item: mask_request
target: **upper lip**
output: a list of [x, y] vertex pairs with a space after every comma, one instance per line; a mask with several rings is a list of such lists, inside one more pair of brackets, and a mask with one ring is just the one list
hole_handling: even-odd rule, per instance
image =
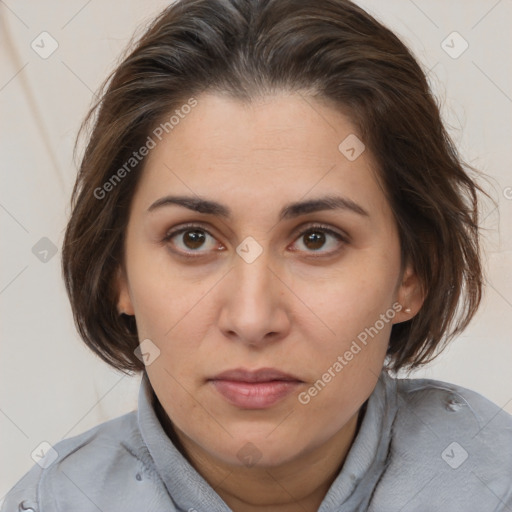
[[255, 383], [260, 382], [265, 382], [277, 380], [286, 381], [298, 381], [302, 382], [301, 380], [293, 375], [284, 372], [273, 368], [262, 368], [254, 370], [249, 370], [242, 368], [238, 368], [225, 371], [210, 379], [211, 380], [226, 380]]

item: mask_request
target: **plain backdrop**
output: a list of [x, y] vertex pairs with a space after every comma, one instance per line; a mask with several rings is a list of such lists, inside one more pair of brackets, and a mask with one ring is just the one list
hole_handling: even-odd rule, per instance
[[[136, 408], [140, 376], [130, 378], [111, 370], [87, 350], [76, 333], [60, 272], [60, 252], [76, 168], [71, 154], [76, 133], [96, 90], [116, 62], [136, 28], [139, 32], [169, 2], [112, 0], [34, 1], [0, 0], [0, 95], [1, 159], [0, 220], [2, 246], [0, 272], [1, 338], [0, 379], [0, 499], [34, 463], [30, 454], [44, 441], [52, 444]], [[416, 372], [411, 377], [428, 377], [456, 383], [474, 389], [512, 413], [512, 347], [510, 331], [512, 312], [512, 178], [511, 167], [512, 61], [512, 0], [366, 0], [357, 2], [394, 30], [411, 48], [426, 71], [441, 105], [444, 118], [465, 159], [490, 177], [481, 183], [497, 200], [497, 208], [489, 204], [484, 211], [486, 287], [481, 309], [466, 331], [429, 367]]]

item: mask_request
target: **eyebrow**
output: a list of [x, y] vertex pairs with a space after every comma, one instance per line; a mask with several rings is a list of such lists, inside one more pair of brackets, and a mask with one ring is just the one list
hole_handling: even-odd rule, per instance
[[[284, 206], [280, 212], [279, 216], [279, 220], [291, 219], [306, 214], [326, 210], [343, 210], [352, 212], [369, 218], [369, 213], [362, 207], [353, 201], [345, 197], [339, 196], [325, 196], [314, 199], [290, 203]], [[192, 196], [166, 196], [157, 200], [148, 208], [147, 213], [163, 207], [173, 205], [178, 205], [199, 213], [208, 214], [228, 219], [232, 219], [232, 210], [227, 206], [215, 201]]]

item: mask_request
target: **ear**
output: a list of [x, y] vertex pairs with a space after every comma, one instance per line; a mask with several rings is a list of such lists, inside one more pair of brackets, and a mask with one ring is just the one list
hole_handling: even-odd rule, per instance
[[134, 310], [130, 295], [129, 290], [128, 282], [126, 272], [123, 266], [119, 265], [116, 272], [115, 281], [115, 286], [118, 298], [117, 303], [117, 309], [119, 314], [134, 315]]
[[403, 307], [395, 316], [393, 323], [399, 323], [410, 320], [418, 313], [422, 306], [425, 298], [422, 284], [411, 264], [407, 264], [401, 279], [398, 285], [396, 296], [396, 301]]

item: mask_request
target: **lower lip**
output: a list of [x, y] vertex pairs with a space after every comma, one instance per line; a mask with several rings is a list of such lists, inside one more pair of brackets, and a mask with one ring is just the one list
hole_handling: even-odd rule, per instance
[[211, 382], [216, 390], [230, 403], [240, 408], [251, 409], [265, 409], [275, 404], [296, 390], [301, 383], [298, 381], [271, 381], [254, 383], [237, 381], [223, 380], [212, 380]]

